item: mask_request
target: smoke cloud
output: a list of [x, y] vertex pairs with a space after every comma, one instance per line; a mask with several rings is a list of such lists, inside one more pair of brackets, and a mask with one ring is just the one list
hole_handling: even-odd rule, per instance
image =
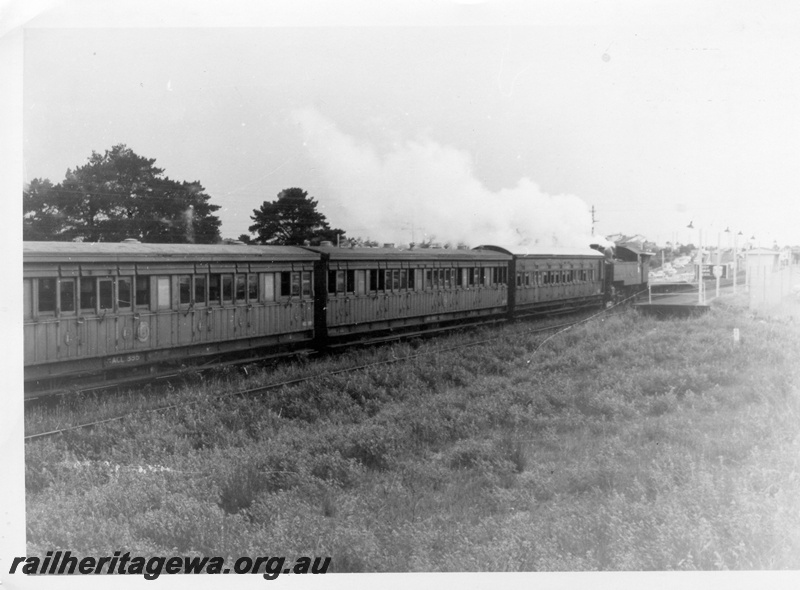
[[345, 134], [332, 122], [312, 108], [293, 112], [294, 119], [301, 125], [309, 154], [321, 171], [329, 192], [315, 196], [323, 202], [332, 201], [325, 211], [331, 225], [345, 229], [351, 237], [369, 237], [377, 241], [407, 244], [412, 241], [432, 240], [453, 245], [463, 243], [472, 247], [482, 244], [493, 244], [516, 248], [555, 247], [587, 247], [592, 241], [590, 213], [585, 202], [573, 195], [547, 195], [529, 178], [521, 178], [514, 187], [492, 192], [474, 176], [470, 157], [466, 152], [425, 138], [399, 143], [383, 154], [373, 145]]

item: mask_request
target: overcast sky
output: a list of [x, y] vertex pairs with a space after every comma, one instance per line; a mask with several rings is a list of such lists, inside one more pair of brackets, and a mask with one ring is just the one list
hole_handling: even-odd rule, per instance
[[319, 2], [269, 3], [256, 14], [237, 2], [218, 4], [226, 9], [149, 10], [148, 2], [101, 20], [86, 1], [63, 3], [29, 21], [24, 31], [23, 140], [24, 182], [40, 176], [60, 183], [67, 169], [84, 164], [92, 153], [122, 143], [156, 162], [171, 179], [200, 181], [220, 210], [224, 238], [247, 232], [252, 210], [287, 187], [301, 187], [317, 199], [332, 224], [356, 236], [403, 243], [433, 237], [439, 241], [554, 243], [583, 242], [591, 238], [591, 207], [596, 208], [596, 234], [639, 233], [659, 242], [698, 240], [686, 224], [704, 228], [704, 241], [714, 243], [727, 226], [764, 245], [800, 244], [800, 38], [794, 5], [780, 2], [478, 2], [434, 0], [408, 3]]

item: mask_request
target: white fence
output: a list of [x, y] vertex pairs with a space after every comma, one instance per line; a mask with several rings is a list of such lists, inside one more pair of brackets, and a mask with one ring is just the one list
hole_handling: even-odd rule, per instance
[[800, 284], [800, 266], [792, 265], [775, 269], [767, 267], [754, 267], [749, 270], [747, 279], [749, 287], [749, 307], [753, 310], [763, 310], [779, 306], [786, 303], [792, 303], [797, 294], [793, 292], [793, 288]]

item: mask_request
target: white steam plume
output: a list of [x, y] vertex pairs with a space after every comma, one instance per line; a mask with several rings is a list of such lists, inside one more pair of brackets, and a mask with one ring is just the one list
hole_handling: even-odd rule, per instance
[[323, 202], [331, 198], [331, 206], [325, 208], [330, 225], [345, 229], [351, 237], [369, 237], [379, 241], [406, 244], [412, 241], [412, 231], [417, 242], [429, 239], [454, 245], [464, 243], [474, 247], [480, 244], [532, 247], [587, 247], [593, 240], [590, 234], [591, 220], [587, 205], [580, 198], [570, 195], [546, 195], [530, 178], [521, 178], [515, 187], [492, 192], [474, 177], [470, 158], [466, 152], [425, 139], [404, 142], [385, 154], [379, 154], [375, 147], [348, 136], [314, 109], [294, 111], [293, 117], [302, 127], [309, 153], [319, 166], [330, 192], [324, 195], [314, 195]]

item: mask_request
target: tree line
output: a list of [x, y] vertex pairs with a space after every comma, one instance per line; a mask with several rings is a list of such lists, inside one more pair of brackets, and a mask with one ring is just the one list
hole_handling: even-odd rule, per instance
[[[152, 243], [217, 243], [221, 241], [220, 228], [221, 222], [215, 213], [221, 206], [213, 204], [199, 181], [176, 181], [164, 175], [164, 170], [155, 165], [156, 160], [139, 156], [124, 144], [118, 144], [101, 154], [93, 151], [86, 164], [67, 171], [64, 180], [54, 185], [49, 179], [35, 178], [23, 190], [23, 240], [109, 242], [131, 239]], [[249, 228], [251, 235], [243, 234], [238, 240], [252, 244], [299, 245], [327, 240], [345, 239], [345, 230], [331, 228], [324, 215], [317, 210], [318, 202], [301, 188], [289, 188], [280, 192], [274, 201], [265, 201], [251, 216], [253, 223]]]

